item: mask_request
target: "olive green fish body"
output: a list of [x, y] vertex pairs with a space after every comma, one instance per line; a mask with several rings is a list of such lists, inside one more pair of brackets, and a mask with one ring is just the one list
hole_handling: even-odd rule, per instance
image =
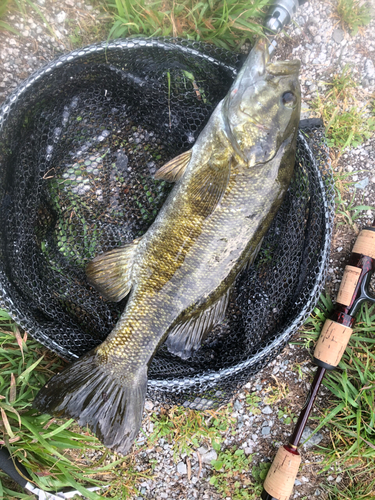
[[239, 271], [255, 257], [262, 239], [277, 211], [288, 187], [293, 170], [300, 103], [298, 76], [299, 63], [295, 61], [269, 63], [265, 44], [260, 42], [252, 51], [226, 97], [219, 104], [190, 152], [186, 152], [162, 167], [155, 177], [177, 182], [153, 224], [142, 238], [122, 248], [115, 249], [95, 258], [86, 271], [90, 280], [109, 300], [119, 300], [130, 293], [126, 308], [112, 332], [104, 342], [51, 381], [38, 395], [36, 405], [40, 410], [79, 418], [80, 425], [88, 424], [106, 445], [124, 453], [129, 449], [140, 427], [147, 382], [147, 368], [158, 346], [165, 340], [170, 351], [187, 358], [200, 344], [205, 335], [224, 315], [231, 287]]

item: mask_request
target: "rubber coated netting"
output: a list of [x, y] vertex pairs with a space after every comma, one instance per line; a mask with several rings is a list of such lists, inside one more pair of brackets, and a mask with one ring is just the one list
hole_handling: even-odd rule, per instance
[[[241, 64], [240, 56], [211, 46], [186, 41], [159, 39], [149, 40], [133, 39], [92, 46], [61, 57], [33, 75], [9, 97], [0, 110], [0, 306], [7, 309], [16, 321], [36, 339], [66, 359], [72, 361], [103, 341], [112, 329], [125, 306], [126, 299], [118, 304], [107, 302], [87, 283], [84, 270], [86, 263], [100, 253], [126, 243], [143, 234], [153, 221], [173, 186], [153, 179], [153, 174], [164, 163], [192, 146], [216, 105], [226, 94]], [[255, 264], [239, 278], [224, 322], [212, 331], [202, 347], [186, 362], [172, 355], [162, 345], [149, 368], [148, 397], [200, 409], [217, 406], [230, 398], [234, 391], [276, 356], [313, 308], [323, 285], [329, 252], [333, 210], [332, 180], [326, 168], [327, 160], [321, 130], [308, 124], [299, 134], [295, 173], [288, 194], [264, 242]]]

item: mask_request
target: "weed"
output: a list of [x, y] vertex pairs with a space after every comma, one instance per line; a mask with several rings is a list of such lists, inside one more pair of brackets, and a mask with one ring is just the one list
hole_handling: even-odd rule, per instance
[[160, 0], [149, 1], [145, 0], [114, 0], [114, 3], [107, 3], [115, 20], [108, 38], [115, 38], [133, 35], [156, 36], [180, 36], [184, 38], [206, 41], [227, 48], [232, 48], [243, 43], [248, 37], [262, 36], [262, 27], [255, 21], [263, 17], [262, 9], [268, 4], [270, 0], [223, 0], [218, 2], [211, 0], [204, 2], [200, 0], [186, 0], [182, 2], [176, 2]]
[[347, 474], [347, 480], [349, 484], [343, 487], [334, 484], [332, 485], [325, 485], [323, 486], [326, 491], [328, 495], [328, 500], [373, 500], [374, 496], [375, 483], [375, 479], [371, 480], [368, 484], [363, 484], [362, 480], [358, 481], [352, 474]]
[[227, 408], [216, 411], [198, 411], [187, 409], [183, 407], [174, 406], [169, 410], [163, 410], [159, 416], [155, 414], [151, 417], [154, 427], [152, 434], [149, 438], [149, 442], [153, 445], [161, 438], [165, 438], [169, 443], [173, 444], [174, 458], [177, 459], [178, 455], [185, 453], [190, 456], [194, 450], [202, 444], [208, 444], [213, 447], [216, 451], [220, 451], [222, 440], [222, 434], [230, 428], [234, 426], [235, 420], [230, 414], [232, 410], [230, 404]]
[[9, 0], [0, 0], [0, 25], [0, 29], [8, 31], [12, 33], [20, 36], [21, 34], [19, 31], [14, 28], [8, 23], [5, 21], [1, 20], [8, 12], [9, 10]]
[[348, 147], [356, 147], [369, 138], [375, 129], [375, 117], [369, 116], [366, 107], [359, 109], [357, 106], [357, 93], [356, 89], [357, 85], [352, 77], [351, 69], [346, 64], [341, 73], [334, 76], [331, 83], [325, 83], [330, 89], [328, 93], [323, 97], [318, 94], [316, 99], [312, 103], [312, 107], [320, 113], [322, 117], [326, 131], [327, 143], [330, 147], [336, 147], [342, 150]]
[[213, 460], [211, 464], [213, 468], [213, 474], [210, 479], [210, 484], [214, 485], [221, 494], [225, 497], [229, 497], [233, 500], [254, 500], [258, 497], [255, 495], [261, 493], [261, 488], [256, 489], [260, 491], [254, 491], [253, 484], [249, 477], [248, 472], [251, 466], [252, 460], [252, 456], [246, 457], [244, 450], [234, 448], [219, 453], [217, 460]]
[[257, 484], [263, 485], [265, 479], [269, 470], [271, 463], [269, 462], [260, 462], [259, 464], [252, 467], [252, 475]]
[[246, 395], [246, 400], [245, 398], [246, 404], [250, 407], [246, 410], [251, 414], [256, 415], [261, 413], [261, 411], [258, 406], [258, 402], [262, 401], [261, 397], [258, 396], [256, 392], [254, 392]]
[[359, 230], [355, 222], [365, 211], [370, 210], [375, 210], [375, 208], [371, 206], [365, 205], [354, 205], [355, 195], [355, 191], [350, 201], [343, 200], [339, 191], [335, 199], [336, 205], [336, 213], [341, 221], [336, 222], [339, 226], [346, 223], [355, 229], [355, 231], [358, 235]]
[[297, 422], [297, 416], [291, 411], [289, 407], [285, 407], [278, 410], [278, 417], [280, 421], [286, 425], [290, 425], [292, 422], [295, 423]]
[[277, 382], [277, 386], [271, 386], [271, 385], [264, 391], [268, 394], [267, 395], [264, 399], [264, 403], [269, 405], [273, 405], [281, 400], [286, 398], [289, 392], [289, 388], [283, 383], [279, 383], [275, 376], [274, 378]]
[[[62, 361], [55, 355], [47, 351], [38, 343], [27, 338], [27, 333], [22, 334], [13, 322], [7, 312], [0, 310], [0, 410], [1, 414], [0, 427], [0, 446], [6, 446], [10, 453], [26, 467], [36, 485], [44, 490], [58, 490], [65, 487], [72, 487], [78, 490], [91, 500], [98, 500], [103, 497], [82, 487], [82, 479], [95, 486], [112, 484], [105, 494], [110, 496], [120, 488], [128, 494], [137, 492], [136, 483], [145, 477], [149, 478], [149, 471], [136, 470], [131, 456], [124, 458], [115, 458], [108, 453], [98, 440], [87, 431], [79, 429], [73, 420], [60, 421], [47, 415], [40, 415], [30, 406], [37, 392], [50, 376], [61, 369]], [[0, 471], [0, 498], [28, 498], [14, 490], [5, 474]], [[89, 456], [93, 453], [102, 455], [96, 464]], [[122, 473], [126, 471], [126, 478]]]
[[358, 0], [338, 0], [336, 11], [336, 15], [340, 20], [343, 28], [348, 27], [351, 31], [351, 35], [356, 35], [360, 27], [362, 27], [370, 23], [371, 19], [370, 10], [368, 5]]

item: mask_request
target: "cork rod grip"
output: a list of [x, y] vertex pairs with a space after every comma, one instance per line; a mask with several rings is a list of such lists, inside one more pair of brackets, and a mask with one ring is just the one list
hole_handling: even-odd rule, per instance
[[345, 268], [343, 276], [337, 297], [337, 301], [338, 303], [346, 306], [350, 306], [355, 293], [356, 287], [360, 278], [362, 270], [358, 267], [347, 265]]
[[339, 363], [348, 343], [353, 330], [332, 320], [327, 319], [324, 325], [314, 352], [314, 361], [319, 365], [319, 361], [323, 363], [323, 367], [327, 369], [334, 369]]
[[285, 447], [281, 447], [278, 451], [267, 475], [264, 485], [264, 490], [275, 499], [280, 500], [288, 500], [292, 492], [295, 481], [301, 461], [301, 456], [298, 454], [294, 454], [288, 451]]
[[355, 243], [352, 252], [360, 254], [365, 255], [374, 259], [375, 257], [375, 231], [368, 229], [363, 229], [360, 233]]

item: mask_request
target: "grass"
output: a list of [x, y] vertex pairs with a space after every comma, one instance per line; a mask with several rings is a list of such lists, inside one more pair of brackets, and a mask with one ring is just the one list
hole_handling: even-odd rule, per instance
[[[339, 369], [327, 373], [323, 383], [332, 395], [329, 408], [323, 409], [316, 432], [325, 424], [329, 428], [332, 442], [330, 446], [319, 450], [323, 453], [324, 458], [322, 470], [326, 471], [332, 467], [346, 476], [342, 487], [334, 486], [328, 488], [330, 498], [354, 499], [373, 498], [375, 481], [374, 475], [375, 465], [375, 414], [374, 410], [375, 396], [375, 305], [364, 304], [359, 312], [352, 337], [339, 365]], [[312, 346], [318, 337], [323, 323], [333, 309], [333, 305], [329, 297], [322, 296], [320, 303], [304, 327], [303, 339], [306, 345]]]
[[210, 479], [210, 484], [214, 485], [224, 498], [229, 497], [234, 500], [249, 500], [256, 499], [261, 490], [255, 492], [253, 488], [249, 488], [254, 486], [247, 473], [251, 467], [252, 463], [252, 456], [246, 457], [244, 451], [240, 449], [232, 448], [219, 453], [217, 460], [212, 461], [213, 473]]
[[358, 33], [359, 29], [369, 24], [371, 20], [370, 9], [368, 4], [358, 0], [338, 0], [335, 15], [339, 19], [341, 24], [344, 29], [348, 28], [353, 36]]
[[109, 11], [114, 17], [114, 23], [109, 34], [109, 38], [127, 37], [132, 35], [157, 36], [172, 36], [204, 41], [215, 44], [228, 49], [232, 49], [240, 45], [248, 38], [252, 39], [256, 36], [262, 36], [262, 30], [259, 22], [263, 17], [263, 9], [269, 4], [269, 0], [225, 0], [215, 1], [187, 0], [180, 2], [176, 2], [168, 0], [115, 0], [107, 3]]
[[4, 30], [20, 36], [20, 32], [13, 27], [8, 23], [1, 19], [8, 13], [9, 9], [9, 0], [0, 0], [0, 30]]
[[223, 434], [235, 425], [235, 419], [230, 415], [233, 408], [229, 404], [225, 409], [217, 411], [198, 411], [187, 409], [183, 407], [174, 406], [169, 410], [162, 410], [160, 415], [153, 414], [152, 421], [155, 427], [149, 438], [149, 443], [154, 446], [159, 439], [163, 438], [173, 445], [174, 459], [176, 460], [179, 455], [184, 454], [190, 456], [200, 445], [207, 445], [211, 447], [216, 451], [220, 451], [223, 440]]
[[[371, 103], [369, 102], [361, 109], [358, 105], [360, 101], [359, 96], [360, 91], [352, 75], [352, 71], [348, 65], [345, 65], [341, 72], [334, 75], [331, 82], [325, 83], [329, 90], [324, 96], [318, 94], [316, 98], [312, 103], [312, 108], [320, 114], [323, 120], [326, 131], [327, 141], [328, 146], [338, 148], [342, 151], [346, 148], [352, 148], [358, 146], [371, 137], [375, 129], [375, 116], [369, 109]], [[363, 95], [361, 95], [361, 101], [363, 101]]]
[[[136, 486], [140, 480], [150, 477], [149, 471], [140, 471], [135, 468], [133, 455], [123, 458], [111, 455], [89, 431], [79, 429], [73, 420], [60, 421], [47, 415], [41, 415], [30, 406], [38, 390], [52, 375], [61, 369], [62, 361], [39, 344], [28, 338], [26, 333], [22, 335], [5, 311], [0, 310], [0, 446], [5, 446], [11, 454], [25, 466], [37, 486], [46, 490], [58, 490], [67, 486], [79, 491], [91, 500], [99, 500], [102, 496], [86, 489], [81, 482], [94, 486], [106, 486], [110, 483], [111, 487], [104, 490], [106, 497], [119, 498], [126, 498], [131, 494], [137, 492]], [[26, 498], [4, 473], [0, 471], [0, 497], [9, 499]], [[122, 491], [122, 496], [118, 496], [118, 491]]]
[[361, 171], [351, 173], [334, 172], [335, 190], [336, 222], [337, 226], [344, 225], [348, 225], [353, 228], [357, 235], [359, 231], [357, 224], [358, 219], [363, 216], [363, 212], [370, 210], [375, 210], [375, 208], [371, 206], [362, 204], [358, 205], [356, 203], [356, 190], [355, 187], [351, 197], [348, 201], [349, 187], [356, 183], [353, 181], [349, 181], [348, 178]]

